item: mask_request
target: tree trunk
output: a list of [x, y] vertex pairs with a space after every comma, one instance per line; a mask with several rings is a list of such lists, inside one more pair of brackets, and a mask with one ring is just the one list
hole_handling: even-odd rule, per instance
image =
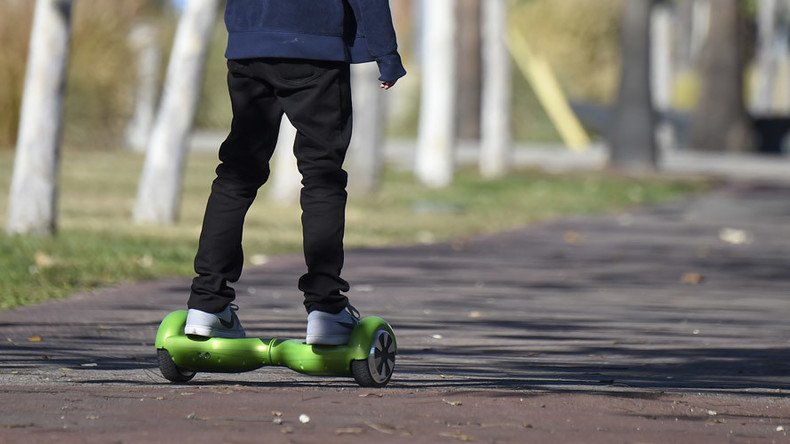
[[479, 140], [481, 135], [481, 124], [480, 119], [481, 105], [482, 72], [481, 37], [481, 8], [489, 0], [484, 0], [481, 6], [481, 0], [457, 0], [458, 27], [464, 31], [458, 35], [459, 48], [458, 53], [458, 104], [459, 122], [458, 135], [461, 139], [470, 140]]
[[616, 168], [639, 171], [652, 170], [656, 168], [657, 158], [655, 136], [655, 114], [652, 101], [652, 93], [650, 73], [651, 49], [650, 37], [651, 29], [651, 15], [655, 0], [629, 0], [624, 3], [624, 11], [621, 38], [622, 66], [618, 97], [615, 107], [615, 114], [610, 132], [610, 144], [611, 148], [610, 165]]
[[297, 130], [286, 116], [283, 116], [278, 135], [278, 139], [274, 155], [274, 164], [272, 170], [271, 188], [269, 191], [269, 196], [272, 200], [281, 204], [288, 205], [298, 203], [301, 189], [301, 175], [298, 169], [296, 158], [294, 154], [294, 146]]
[[157, 37], [156, 29], [152, 23], [142, 23], [135, 26], [129, 38], [130, 44], [137, 58], [137, 87], [135, 93], [134, 113], [126, 130], [126, 146], [134, 152], [144, 152], [148, 144], [155, 115], [158, 95], [158, 87], [160, 67], [161, 51]]
[[782, 55], [781, 51], [783, 44], [781, 37], [778, 32], [778, 20], [780, 16], [780, 0], [758, 0], [757, 24], [758, 30], [758, 41], [756, 71], [756, 90], [753, 96], [752, 107], [753, 112], [764, 115], [774, 112], [775, 96], [775, 85], [779, 61]]
[[35, 11], [22, 106], [13, 176], [9, 201], [9, 211], [6, 229], [9, 234], [54, 235], [57, 225], [57, 185], [62, 127], [62, 115], [69, 50], [72, 4], [71, 0], [38, 0]]
[[170, 60], [162, 100], [152, 134], [139, 187], [134, 216], [135, 223], [147, 223], [170, 224], [176, 221], [181, 196], [183, 173], [191, 130], [201, 88], [208, 45], [215, 21], [219, 0], [189, 0], [186, 4], [180, 19]]
[[449, 185], [453, 179], [456, 135], [456, 86], [457, 82], [456, 55], [456, 31], [455, 0], [423, 0], [423, 43], [421, 48], [422, 60], [422, 86], [420, 118], [415, 170], [417, 178], [425, 185], [438, 188]]
[[742, 45], [744, 26], [742, 19], [741, 2], [737, 0], [716, 0], [715, 7], [712, 8], [709, 35], [701, 60], [701, 97], [692, 118], [691, 139], [691, 147], [698, 150], [739, 152], [755, 150], [754, 134], [750, 119], [745, 109], [743, 94], [744, 84], [744, 49]]
[[383, 165], [383, 150], [385, 111], [384, 94], [379, 87], [377, 64], [368, 63], [352, 66], [352, 76], [354, 111], [354, 130], [349, 151], [349, 187], [353, 190], [363, 194], [369, 194], [375, 192], [379, 187]]
[[485, 0], [482, 5], [483, 43], [483, 88], [481, 117], [482, 129], [480, 167], [482, 177], [495, 178], [505, 175], [511, 162], [511, 119], [512, 97], [511, 58], [507, 47], [508, 11], [508, 0]]

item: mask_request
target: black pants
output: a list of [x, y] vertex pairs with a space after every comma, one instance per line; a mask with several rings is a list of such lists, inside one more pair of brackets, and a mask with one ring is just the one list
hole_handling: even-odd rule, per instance
[[349, 291], [349, 284], [340, 277], [344, 257], [343, 252], [347, 175], [342, 166], [352, 133], [352, 112], [349, 63], [282, 59], [228, 60], [228, 81], [233, 113], [232, 130], [220, 149], [218, 166], [208, 202], [195, 261], [196, 276], [193, 281], [188, 307], [214, 313], [222, 311], [235, 297], [235, 290], [227, 284], [238, 281], [243, 267], [242, 232], [245, 216], [259, 189], [269, 178], [269, 162], [274, 150], [282, 117], [284, 112], [298, 131], [294, 149], [302, 179], [301, 202], [304, 250], [307, 272], [299, 279], [298, 287], [305, 295], [304, 303], [308, 311], [318, 310], [336, 313], [345, 308], [348, 300], [341, 292]]

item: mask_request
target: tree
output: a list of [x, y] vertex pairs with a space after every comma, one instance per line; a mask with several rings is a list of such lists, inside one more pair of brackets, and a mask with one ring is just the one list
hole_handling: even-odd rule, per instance
[[481, 9], [486, 6], [487, 0], [457, 0], [458, 28], [464, 31], [458, 35], [458, 89], [457, 96], [458, 120], [459, 124], [458, 135], [461, 139], [470, 140], [479, 140], [481, 133], [481, 123], [480, 119], [481, 109], [482, 69], [482, 60]]
[[759, 114], [769, 114], [775, 111], [775, 85], [781, 57], [787, 50], [787, 34], [780, 31], [780, 23], [787, 2], [780, 0], [758, 0], [757, 5], [758, 51], [755, 76], [757, 83], [752, 105], [753, 111]]
[[219, 0], [188, 0], [180, 19], [170, 60], [162, 99], [151, 137], [139, 186], [134, 218], [136, 223], [155, 223], [166, 224], [175, 222], [180, 202], [184, 166], [186, 161], [187, 143], [190, 135], [200, 93], [209, 41], [215, 22]]
[[379, 187], [384, 161], [383, 147], [385, 112], [384, 94], [379, 87], [377, 64], [368, 63], [352, 66], [352, 77], [354, 112], [353, 120], [354, 124], [354, 130], [349, 151], [349, 185], [353, 190], [365, 194], [373, 193]]
[[291, 204], [298, 203], [301, 189], [301, 175], [298, 169], [297, 161], [293, 151], [297, 134], [297, 130], [286, 116], [283, 116], [274, 153], [274, 164], [271, 181], [271, 187], [268, 194], [273, 201], [286, 205]]
[[655, 114], [652, 99], [650, 72], [651, 50], [650, 34], [651, 30], [651, 14], [656, 0], [627, 0], [624, 4], [621, 38], [622, 63], [620, 83], [613, 122], [610, 131], [610, 165], [616, 168], [640, 171], [655, 169], [657, 161], [655, 134]]
[[690, 144], [693, 149], [711, 151], [751, 151], [755, 149], [755, 139], [750, 119], [745, 109], [743, 93], [744, 82], [745, 50], [743, 46], [745, 32], [740, 0], [716, 0], [715, 7], [711, 8], [710, 26], [708, 38], [701, 57], [701, 76], [702, 82], [700, 99], [692, 117]]
[[480, 168], [482, 176], [490, 178], [499, 177], [505, 174], [510, 164], [511, 150], [511, 130], [510, 126], [512, 85], [510, 56], [507, 46], [507, 14], [508, 0], [484, 0], [483, 5], [483, 86], [481, 121], [481, 147]]
[[126, 144], [132, 150], [138, 152], [144, 152], [148, 144], [151, 128], [154, 121], [158, 96], [158, 86], [159, 80], [161, 51], [158, 40], [155, 26], [149, 22], [142, 22], [134, 27], [129, 37], [130, 44], [136, 53], [137, 80], [138, 84], [135, 93], [134, 113], [126, 130]]
[[9, 234], [26, 234], [51, 235], [55, 233], [57, 224], [57, 183], [62, 127], [62, 114], [71, 29], [72, 0], [37, 0], [34, 17], [19, 129], [15, 162], [9, 202], [9, 211], [6, 229]]
[[453, 179], [456, 135], [456, 90], [457, 80], [456, 17], [455, 0], [423, 0], [422, 5], [423, 9], [422, 82], [420, 117], [415, 170], [417, 178], [424, 184], [431, 187], [443, 187], [449, 185]]

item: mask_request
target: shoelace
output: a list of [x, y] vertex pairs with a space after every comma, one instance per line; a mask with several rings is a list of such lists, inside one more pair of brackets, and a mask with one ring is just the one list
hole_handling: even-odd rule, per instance
[[357, 321], [360, 320], [360, 313], [354, 306], [349, 303], [348, 303], [346, 308], [347, 310]]

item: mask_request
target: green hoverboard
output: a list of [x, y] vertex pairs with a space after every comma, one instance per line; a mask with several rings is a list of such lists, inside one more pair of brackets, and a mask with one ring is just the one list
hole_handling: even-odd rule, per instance
[[167, 315], [160, 324], [155, 341], [160, 369], [164, 377], [171, 382], [182, 383], [190, 381], [198, 372], [231, 373], [247, 372], [266, 366], [282, 366], [307, 375], [353, 377], [361, 387], [383, 387], [388, 383], [393, 373], [397, 348], [394, 334], [389, 324], [381, 318], [372, 316], [363, 318], [352, 332], [348, 344], [339, 346], [309, 345], [300, 340], [290, 339], [284, 340], [278, 339], [244, 338], [240, 339], [206, 338], [183, 335], [188, 311], [178, 310]]

